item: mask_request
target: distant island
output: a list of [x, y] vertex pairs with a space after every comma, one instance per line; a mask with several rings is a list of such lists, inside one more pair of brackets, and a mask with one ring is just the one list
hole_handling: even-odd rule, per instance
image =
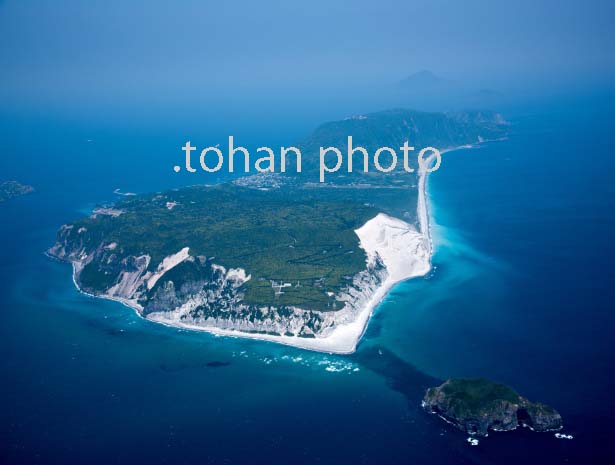
[[267, 173], [249, 176], [215, 186], [195, 186], [153, 194], [125, 196], [115, 204], [98, 207], [91, 215], [61, 227], [48, 255], [72, 263], [75, 283], [84, 293], [120, 301], [150, 320], [173, 326], [227, 335], [261, 339], [324, 352], [353, 353], [374, 308], [396, 282], [427, 274], [431, 267], [431, 250], [424, 172], [409, 174], [404, 172], [356, 174], [343, 172], [325, 185], [314, 184], [310, 172], [317, 169], [318, 147], [332, 145], [344, 148], [348, 134], [368, 149], [385, 145], [399, 148], [407, 139], [420, 146], [431, 145], [446, 150], [504, 136], [507, 126], [498, 114], [475, 112], [450, 114], [417, 112], [402, 109], [357, 116], [323, 125], [299, 145], [304, 156], [304, 172], [296, 176]]
[[397, 83], [397, 86], [401, 89], [415, 91], [428, 91], [435, 90], [439, 87], [444, 85], [448, 82], [428, 70], [421, 70], [406, 77]]
[[2, 202], [21, 196], [28, 194], [34, 191], [34, 188], [31, 186], [22, 184], [16, 181], [12, 180], [13, 181], [6, 181], [0, 182], [0, 202]]
[[423, 400], [422, 405], [427, 411], [438, 415], [458, 428], [472, 435], [486, 436], [489, 431], [511, 431], [520, 426], [528, 427], [534, 431], [540, 432], [560, 430], [563, 426], [561, 416], [556, 410], [549, 406], [538, 402], [531, 402], [507, 386], [479, 378], [477, 379], [450, 379], [438, 387], [433, 387], [428, 389]]

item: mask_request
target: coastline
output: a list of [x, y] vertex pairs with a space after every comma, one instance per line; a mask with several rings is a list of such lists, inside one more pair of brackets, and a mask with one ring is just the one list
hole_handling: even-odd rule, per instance
[[[136, 301], [105, 295], [93, 295], [82, 290], [76, 282], [77, 264], [73, 262], [72, 278], [76, 288], [81, 293], [90, 297], [112, 300], [134, 310], [139, 317], [151, 322], [164, 325], [172, 328], [204, 332], [217, 336], [229, 337], [258, 340], [272, 342], [297, 348], [332, 354], [350, 354], [355, 352], [358, 344], [368, 327], [372, 314], [393, 287], [399, 283], [417, 277], [426, 275], [432, 268], [431, 261], [433, 250], [428, 202], [427, 187], [428, 172], [422, 169], [419, 173], [417, 208], [417, 229], [423, 249], [426, 253], [426, 257], [422, 257], [417, 253], [414, 257], [418, 262], [418, 266], [406, 268], [400, 277], [390, 276], [375, 291], [353, 321], [337, 326], [327, 336], [311, 338], [292, 336], [253, 333], [209, 327], [174, 321], [167, 321], [161, 318], [144, 317], [141, 312], [142, 308]], [[443, 150], [441, 154], [457, 150], [474, 147], [472, 144]], [[433, 155], [426, 160], [427, 167], [434, 156]], [[380, 214], [370, 222], [381, 216], [387, 216]], [[356, 232], [367, 226], [369, 222]]]

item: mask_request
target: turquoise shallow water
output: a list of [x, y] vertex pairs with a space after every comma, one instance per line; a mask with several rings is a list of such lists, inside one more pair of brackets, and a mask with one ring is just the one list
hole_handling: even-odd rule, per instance
[[[0, 253], [0, 353], [4, 383], [0, 389], [0, 456], [4, 463], [151, 463], [310, 463], [338, 464], [471, 463], [606, 463], [615, 405], [611, 393], [614, 387], [612, 337], [614, 333], [611, 232], [613, 228], [613, 159], [607, 155], [614, 144], [607, 125], [571, 114], [555, 119], [543, 116], [517, 119], [510, 140], [445, 155], [441, 169], [428, 180], [435, 246], [434, 271], [427, 277], [398, 285], [375, 312], [358, 352], [351, 356], [331, 356], [265, 343], [176, 330], [141, 320], [127, 307], [78, 294], [72, 284], [70, 267], [47, 258], [41, 253], [52, 243], [57, 225], [76, 217], [95, 203], [113, 198], [112, 189], [147, 191], [182, 183], [154, 163], [145, 176], [135, 176], [143, 167], [131, 159], [117, 173], [100, 160], [114, 147], [121, 147], [121, 134], [100, 134], [100, 146], [82, 160], [98, 172], [79, 176], [61, 169], [65, 139], [42, 135], [28, 150], [48, 150], [47, 172], [31, 176], [6, 162], [3, 171], [37, 184], [37, 193], [0, 206], [2, 249]], [[552, 404], [562, 412], [573, 442], [523, 431], [490, 436], [477, 447], [468, 447], [463, 434], [421, 411], [419, 404], [424, 388], [450, 376], [486, 376], [512, 385], [526, 396]], [[171, 142], [153, 139], [141, 149], [155, 160], [163, 161]], [[3, 144], [14, 148], [19, 131], [4, 129]]]

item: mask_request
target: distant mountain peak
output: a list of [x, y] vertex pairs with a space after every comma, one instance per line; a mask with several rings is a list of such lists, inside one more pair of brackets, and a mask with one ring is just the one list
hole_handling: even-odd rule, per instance
[[433, 87], [445, 81], [436, 75], [432, 72], [428, 70], [421, 70], [410, 75], [398, 82], [399, 87], [407, 89], [418, 89], [428, 87]]

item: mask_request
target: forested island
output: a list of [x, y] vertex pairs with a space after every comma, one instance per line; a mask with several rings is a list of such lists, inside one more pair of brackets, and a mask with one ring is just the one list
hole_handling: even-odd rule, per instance
[[449, 379], [440, 386], [427, 389], [422, 405], [427, 411], [438, 415], [458, 428], [472, 435], [486, 436], [489, 431], [511, 431], [520, 426], [527, 427], [537, 432], [554, 431], [561, 429], [563, 425], [561, 416], [556, 410], [549, 406], [538, 402], [531, 402], [520, 395], [510, 387], [481, 378], [475, 379]]
[[325, 352], [347, 353], [354, 351], [373, 309], [395, 283], [429, 272], [431, 255], [424, 172], [358, 173], [341, 174], [325, 184], [314, 184], [312, 173], [318, 169], [318, 146], [335, 145], [343, 149], [348, 134], [371, 151], [376, 146], [402, 146], [407, 140], [445, 150], [503, 137], [508, 127], [497, 113], [427, 113], [404, 110], [392, 110], [324, 124], [299, 145], [304, 156], [305, 170], [299, 175], [265, 173], [241, 178], [234, 182], [213, 186], [196, 186], [157, 193], [124, 197], [113, 205], [100, 206], [91, 215], [61, 227], [49, 255], [73, 264], [75, 284], [85, 293], [124, 302], [145, 318], [170, 325], [228, 335], [258, 338]]

